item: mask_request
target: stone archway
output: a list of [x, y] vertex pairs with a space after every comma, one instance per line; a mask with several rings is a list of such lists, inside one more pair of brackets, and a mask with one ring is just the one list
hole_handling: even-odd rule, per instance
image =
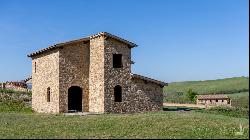
[[82, 112], [82, 89], [79, 87], [77, 86], [73, 86], [69, 88], [68, 91], [68, 112]]

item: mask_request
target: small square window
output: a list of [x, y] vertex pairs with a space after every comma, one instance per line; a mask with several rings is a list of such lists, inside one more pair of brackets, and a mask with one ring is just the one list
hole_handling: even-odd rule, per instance
[[113, 68], [121, 68], [122, 66], [122, 54], [113, 54]]

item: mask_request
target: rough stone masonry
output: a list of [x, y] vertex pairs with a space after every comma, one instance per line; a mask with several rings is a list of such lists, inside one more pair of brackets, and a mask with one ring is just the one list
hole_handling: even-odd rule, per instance
[[79, 39], [57, 44], [33, 53], [27, 56], [32, 58], [32, 107], [35, 112], [52, 113], [81, 112], [109, 113], [117, 113], [153, 111], [158, 111], [162, 109], [163, 103], [163, 87], [167, 85], [167, 83], [163, 82], [139, 75], [131, 73], [131, 65], [133, 62], [131, 59], [131, 49], [138, 45], [106, 32], [100, 32], [100, 33], [84, 38]]

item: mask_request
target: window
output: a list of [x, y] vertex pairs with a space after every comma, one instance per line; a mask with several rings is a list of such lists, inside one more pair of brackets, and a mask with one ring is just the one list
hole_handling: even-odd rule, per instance
[[47, 102], [50, 102], [50, 96], [51, 90], [50, 92], [50, 87], [48, 87], [47, 90]]
[[121, 86], [117, 85], [118, 86], [115, 86], [114, 90], [114, 94], [115, 102], [122, 102], [122, 90]]
[[122, 66], [122, 54], [113, 54], [113, 68], [121, 68]]
[[224, 102], [224, 100], [221, 101]]
[[36, 61], [34, 65], [35, 65], [35, 74], [36, 72]]
[[218, 102], [217, 98], [216, 101], [217, 102]]

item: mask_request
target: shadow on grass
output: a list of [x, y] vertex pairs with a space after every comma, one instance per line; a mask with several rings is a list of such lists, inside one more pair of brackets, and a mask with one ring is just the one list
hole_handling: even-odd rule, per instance
[[164, 106], [163, 111], [188, 111], [197, 110], [201, 110], [203, 109], [196, 108], [182, 107], [165, 107]]

